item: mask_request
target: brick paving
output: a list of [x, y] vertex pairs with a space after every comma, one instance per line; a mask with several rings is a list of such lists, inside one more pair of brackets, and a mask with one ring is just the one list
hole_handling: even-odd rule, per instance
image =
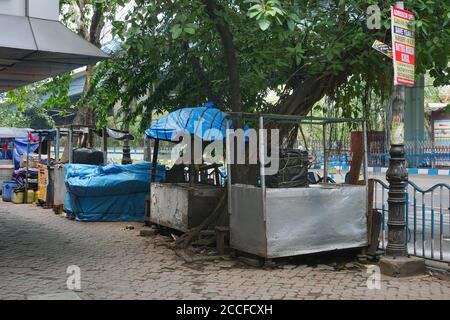
[[369, 275], [364, 270], [346, 270], [338, 271], [326, 266], [313, 267], [303, 264], [287, 264], [271, 269], [249, 267], [234, 259], [187, 263], [163, 243], [168, 239], [163, 236], [142, 237], [138, 235], [141, 224], [133, 222], [134, 230], [125, 230], [130, 223], [80, 223], [54, 215], [52, 211], [29, 205], [16, 205], [0, 201], [0, 299], [26, 299], [32, 296], [64, 293], [68, 293], [66, 269], [70, 265], [78, 265], [81, 270], [81, 289], [77, 294], [83, 299], [372, 299], [450, 299], [450, 279], [428, 275], [405, 279], [399, 279], [382, 277], [381, 290], [368, 290], [366, 283]]

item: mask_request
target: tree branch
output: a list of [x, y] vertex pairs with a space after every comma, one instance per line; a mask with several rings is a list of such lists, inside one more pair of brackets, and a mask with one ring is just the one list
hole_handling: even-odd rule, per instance
[[91, 17], [91, 22], [89, 34], [89, 40], [90, 42], [98, 47], [100, 47], [100, 40], [101, 30], [103, 29], [104, 23], [104, 10], [103, 6], [99, 6], [101, 7], [94, 7], [94, 12], [92, 18]]
[[243, 112], [240, 83], [239, 65], [236, 50], [234, 46], [233, 37], [229, 27], [225, 20], [216, 13], [224, 10], [215, 0], [202, 0], [206, 7], [206, 10], [211, 19], [212, 19], [221, 38], [226, 62], [228, 67], [230, 85], [231, 105], [233, 112]]

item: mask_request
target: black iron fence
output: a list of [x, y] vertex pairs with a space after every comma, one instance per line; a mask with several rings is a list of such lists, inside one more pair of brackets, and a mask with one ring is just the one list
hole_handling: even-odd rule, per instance
[[[406, 221], [407, 233], [406, 238], [409, 254], [423, 257], [429, 259], [450, 262], [450, 184], [437, 184], [427, 189], [422, 189], [413, 182], [409, 180], [406, 192]], [[388, 208], [387, 198], [388, 186], [386, 183], [378, 179], [374, 179], [374, 209], [378, 210], [381, 214], [380, 248], [384, 250], [387, 244], [387, 230]]]

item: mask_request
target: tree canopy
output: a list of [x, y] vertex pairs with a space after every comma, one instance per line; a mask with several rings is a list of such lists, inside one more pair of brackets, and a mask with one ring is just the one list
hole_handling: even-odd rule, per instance
[[[392, 81], [392, 61], [370, 48], [375, 39], [390, 44], [390, 7], [395, 1], [330, 0], [326, 1], [262, 0], [231, 1], [217, 0], [136, 0], [136, 6], [123, 21], [115, 21], [113, 33], [121, 40], [121, 47], [109, 61], [104, 62], [98, 67], [88, 99], [98, 114], [107, 114], [119, 100], [124, 108], [137, 101], [131, 113], [127, 108], [127, 116], [131, 121], [141, 114], [144, 126], [152, 111], [163, 112], [186, 106], [192, 106], [207, 101], [214, 101], [223, 109], [237, 111], [262, 111], [289, 114], [307, 114], [316, 102], [327, 96], [343, 116], [353, 116], [355, 98], [365, 106], [372, 97], [381, 101], [390, 96]], [[450, 4], [445, 1], [405, 0], [405, 8], [416, 13], [417, 70], [419, 74], [429, 70], [437, 85], [449, 83]], [[367, 29], [367, 7], [374, 4], [380, 5], [382, 21], [380, 30]], [[277, 99], [266, 99], [270, 92]]]

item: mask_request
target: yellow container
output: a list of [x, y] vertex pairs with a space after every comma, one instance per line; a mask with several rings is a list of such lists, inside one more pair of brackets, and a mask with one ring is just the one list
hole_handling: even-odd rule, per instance
[[39, 193], [37, 190], [34, 194], [34, 202], [38, 202], [39, 198]]
[[[16, 204], [23, 204], [24, 202], [24, 192], [22, 191], [20, 192], [14, 192], [12, 201]], [[31, 190], [28, 190], [27, 195], [27, 203], [33, 203], [35, 198], [35, 191]]]
[[24, 192], [20, 191], [22, 192], [14, 192], [13, 195], [12, 202], [15, 204], [23, 204], [24, 194]]
[[35, 198], [35, 191], [33, 190], [28, 190], [27, 197], [27, 203], [33, 203]]

